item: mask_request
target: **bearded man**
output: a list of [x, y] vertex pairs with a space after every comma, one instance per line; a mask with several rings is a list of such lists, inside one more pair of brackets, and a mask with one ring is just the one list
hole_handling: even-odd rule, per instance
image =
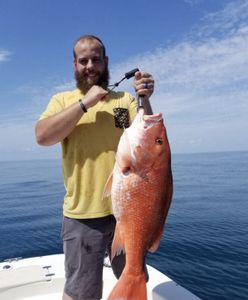
[[[107, 201], [102, 201], [103, 190], [106, 182], [112, 171], [115, 161], [115, 155], [120, 137], [125, 127], [129, 126], [137, 113], [137, 102], [133, 96], [126, 92], [113, 92], [108, 89], [109, 80], [108, 59], [104, 45], [98, 37], [91, 35], [85, 35], [77, 39], [73, 47], [75, 79], [77, 88], [71, 91], [62, 92], [53, 96], [37, 123], [35, 128], [37, 143], [46, 146], [52, 145], [60, 142], [62, 146], [62, 161], [65, 191], [63, 210], [63, 219], [61, 235], [63, 240], [63, 246], [65, 257], [65, 265], [66, 281], [62, 300], [98, 300], [102, 298], [102, 284], [103, 264], [105, 253], [110, 251], [116, 223], [112, 211], [112, 206], [110, 197]], [[152, 114], [149, 98], [153, 92], [154, 82], [153, 78], [148, 72], [135, 72], [134, 86], [137, 96], [144, 95], [144, 109], [146, 114]], [[113, 271], [118, 278], [121, 274], [125, 261], [124, 255], [120, 255], [112, 263]]]

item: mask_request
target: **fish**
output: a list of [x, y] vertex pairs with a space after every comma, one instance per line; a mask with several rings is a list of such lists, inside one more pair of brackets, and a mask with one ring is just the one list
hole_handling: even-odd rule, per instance
[[147, 300], [146, 276], [144, 268], [144, 263], [147, 252], [155, 252], [159, 245], [162, 236], [167, 215], [171, 204], [173, 192], [173, 181], [171, 165], [171, 152], [166, 130], [161, 113], [150, 115], [145, 115], [143, 109], [140, 109], [130, 127], [124, 130], [118, 145], [116, 155], [116, 161], [112, 173], [105, 186], [103, 197], [111, 196], [113, 209], [113, 213], [116, 219], [116, 226], [112, 246], [111, 255], [112, 259], [122, 251], [126, 254], [126, 264], [120, 277], [107, 299], [110, 300]]

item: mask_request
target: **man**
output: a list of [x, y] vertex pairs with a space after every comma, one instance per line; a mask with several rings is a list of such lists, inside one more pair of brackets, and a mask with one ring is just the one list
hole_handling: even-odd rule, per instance
[[[112, 214], [111, 198], [102, 202], [102, 197], [104, 186], [114, 166], [116, 149], [124, 127], [128, 127], [134, 118], [137, 110], [137, 102], [129, 93], [108, 91], [109, 78], [108, 61], [102, 41], [95, 36], [87, 35], [79, 38], [74, 45], [74, 67], [77, 90], [59, 93], [52, 98], [36, 125], [36, 137], [38, 144], [46, 146], [61, 142], [62, 146], [63, 166], [63, 172], [66, 191], [63, 208], [64, 218], [62, 228], [62, 234], [64, 245], [66, 279], [63, 300], [97, 300], [102, 298], [102, 276], [104, 255], [106, 251], [110, 251], [115, 225], [115, 220]], [[136, 71], [134, 85], [137, 95], [144, 95], [144, 109], [147, 114], [152, 114], [149, 98], [153, 92], [154, 80], [150, 74]], [[119, 260], [113, 261], [112, 269], [118, 278], [123, 267], [123, 255]]]

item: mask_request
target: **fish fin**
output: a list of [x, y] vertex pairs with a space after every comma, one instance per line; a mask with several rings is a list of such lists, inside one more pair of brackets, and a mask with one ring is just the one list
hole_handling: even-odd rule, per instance
[[106, 183], [104, 188], [103, 193], [102, 199], [104, 199], [110, 196], [111, 194], [112, 185], [113, 179], [113, 173], [111, 173]]
[[119, 227], [119, 222], [117, 221], [115, 230], [114, 237], [112, 244], [111, 253], [111, 259], [112, 261], [114, 257], [119, 255], [121, 252], [125, 253], [125, 251], [121, 236], [120, 225]]
[[158, 249], [160, 242], [163, 232], [164, 228], [163, 230], [163, 227], [162, 227], [157, 235], [157, 236], [151, 247], [148, 249], [148, 251], [153, 253], [154, 252]]
[[145, 275], [146, 274], [142, 273], [138, 275], [129, 274], [125, 273], [125, 269], [121, 276], [111, 292], [107, 299], [108, 300], [115, 300], [119, 299], [124, 300], [131, 300], [129, 299], [136, 300], [147, 300], [147, 296], [146, 283]]

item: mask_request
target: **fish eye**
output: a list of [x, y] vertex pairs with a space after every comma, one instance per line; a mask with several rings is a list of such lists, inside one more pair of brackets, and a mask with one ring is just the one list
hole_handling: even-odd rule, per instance
[[125, 176], [126, 176], [130, 175], [130, 171], [131, 171], [130, 167], [126, 167], [122, 170], [122, 174]]
[[157, 139], [156, 137], [155, 143], [158, 145], [162, 145], [163, 143], [163, 139], [158, 137]]

